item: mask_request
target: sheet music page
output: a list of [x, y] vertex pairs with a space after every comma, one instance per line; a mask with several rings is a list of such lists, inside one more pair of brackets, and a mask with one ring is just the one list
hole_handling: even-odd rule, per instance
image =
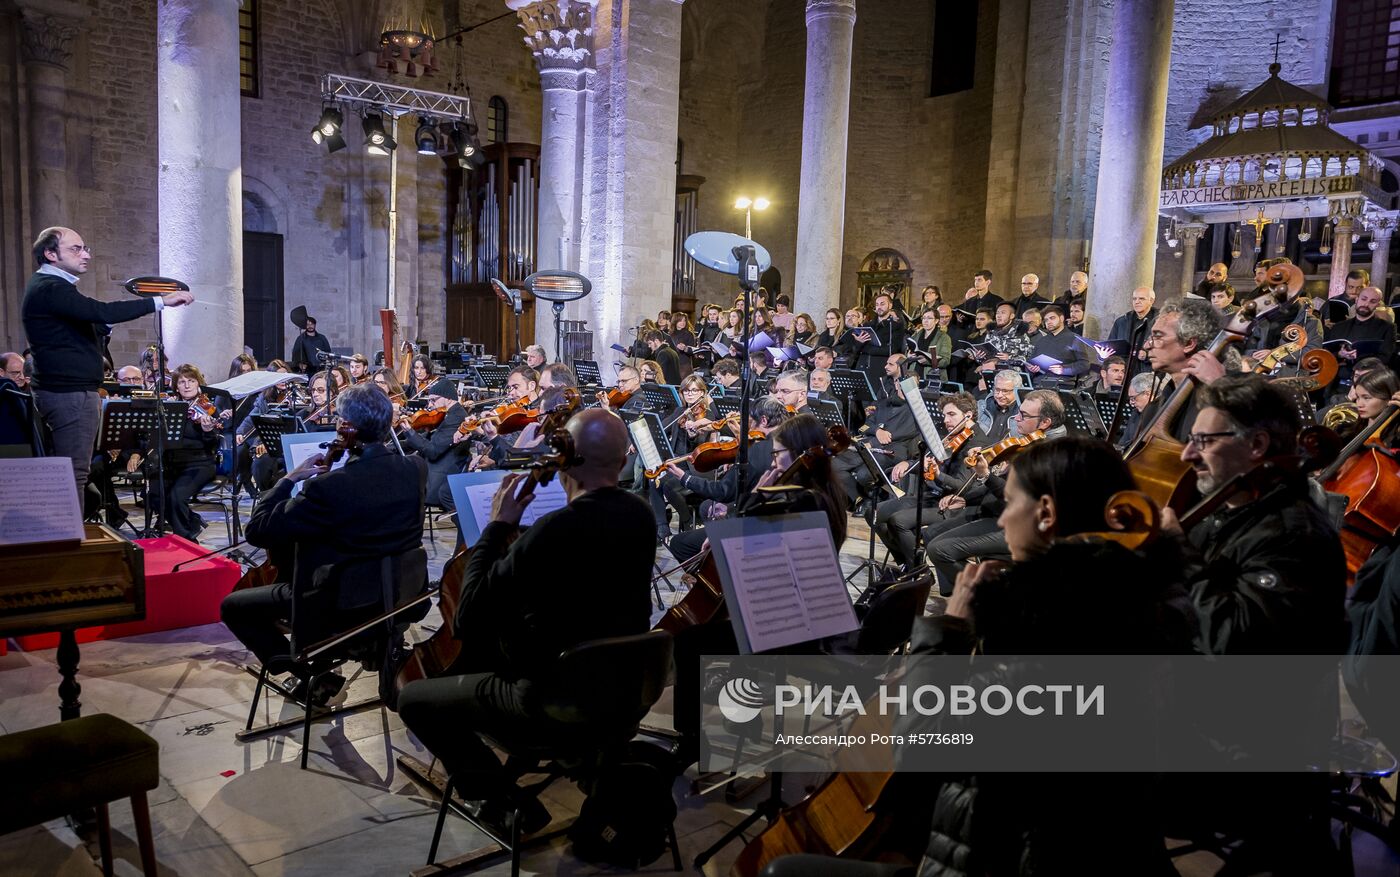
[[[337, 433], [329, 432], [315, 433], [289, 434], [283, 435], [283, 447], [286, 469], [290, 472], [307, 459], [318, 453], [324, 453], [328, 450], [319, 446], [323, 443], [329, 443], [335, 439]], [[331, 471], [342, 468], [350, 457], [347, 453], [332, 467]], [[306, 481], [296, 483], [293, 489], [292, 496], [299, 495]]]
[[632, 436], [634, 445], [643, 462], [644, 468], [649, 469], [658, 468], [664, 462], [644, 419], [638, 418], [628, 424], [628, 429]]
[[[536, 486], [534, 499], [524, 511], [521, 518], [521, 527], [532, 525], [539, 517], [567, 506], [567, 495], [557, 478], [544, 487]], [[478, 533], [491, 521], [492, 501], [501, 483], [500, 478], [492, 483], [483, 483], [472, 485], [467, 488], [467, 495], [470, 500], [470, 508], [478, 526]]]
[[920, 392], [917, 378], [910, 376], [899, 382], [921, 435], [930, 454], [941, 463], [950, 458], [938, 430], [929, 412]]
[[67, 457], [45, 457], [41, 458], [0, 458], [0, 546], [63, 541], [81, 541], [85, 534], [74, 478], [72, 461]]
[[291, 382], [307, 382], [307, 375], [259, 371], [253, 371], [236, 376], [220, 383], [207, 385], [212, 389], [224, 390], [237, 400], [279, 384]]
[[859, 626], [842, 579], [829, 530], [825, 527], [724, 538], [724, 554], [752, 651], [756, 653], [848, 632]]

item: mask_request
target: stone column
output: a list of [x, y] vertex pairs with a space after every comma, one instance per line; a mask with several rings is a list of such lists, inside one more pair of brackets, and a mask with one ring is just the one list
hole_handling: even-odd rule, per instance
[[1371, 284], [1381, 289], [1385, 301], [1389, 300], [1386, 288], [1386, 274], [1388, 270], [1388, 258], [1392, 236], [1397, 224], [1397, 216], [1387, 216], [1378, 220], [1372, 232], [1372, 239], [1374, 246], [1372, 253], [1371, 276]]
[[856, 17], [855, 0], [806, 0], [807, 45], [800, 178], [793, 311], [817, 313], [839, 306], [845, 201], [850, 84], [854, 22]]
[[[537, 265], [540, 270], [557, 269], [579, 271], [579, 244], [582, 238], [582, 192], [585, 131], [588, 118], [586, 80], [592, 69], [593, 14], [598, 0], [505, 0], [508, 7], [517, 12], [526, 45], [532, 52], [539, 68], [543, 95], [538, 200]], [[535, 316], [537, 341], [553, 354], [553, 316], [551, 307], [536, 305]], [[587, 305], [572, 305], [574, 311], [582, 311]]]
[[238, 39], [238, 0], [167, 0], [159, 5], [157, 21], [157, 85], [159, 170], [160, 272], [189, 284], [197, 300], [194, 305], [170, 311], [163, 316], [167, 354], [171, 363], [194, 362], [209, 375], [220, 376], [243, 346], [241, 151]]
[[30, 218], [32, 237], [48, 226], [76, 224], [68, 204], [66, 140], [68, 65], [81, 22], [90, 14], [84, 6], [64, 0], [23, 0], [20, 4], [21, 49], [25, 72], [28, 107]]
[[[581, 304], [590, 321], [596, 354], [612, 343], [630, 344], [628, 329], [641, 316], [654, 317], [657, 311], [668, 308], [671, 297], [679, 101], [681, 4], [678, 0], [599, 0], [594, 13], [594, 71], [587, 76], [587, 141], [583, 144], [584, 160], [581, 266], [593, 283], [593, 294]], [[547, 250], [550, 243], [541, 239], [541, 250]]]
[[1346, 275], [1351, 270], [1352, 240], [1355, 218], [1362, 206], [1362, 201], [1354, 198], [1337, 199], [1335, 209], [1331, 266], [1329, 282], [1329, 297], [1336, 297], [1344, 294]]
[[1094, 219], [1088, 307], [1105, 327], [1128, 308], [1132, 289], [1153, 284], [1174, 0], [1119, 0], [1115, 7]]
[[1182, 249], [1183, 259], [1180, 293], [1183, 298], [1192, 293], [1195, 286], [1195, 267], [1197, 255], [1198, 243], [1203, 236], [1207, 226], [1200, 222], [1189, 222], [1179, 226], [1178, 231]]

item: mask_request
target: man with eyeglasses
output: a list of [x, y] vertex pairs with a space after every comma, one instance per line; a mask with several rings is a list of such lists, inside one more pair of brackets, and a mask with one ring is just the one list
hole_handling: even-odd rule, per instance
[[[1207, 349], [1219, 331], [1217, 314], [1209, 303], [1198, 299], [1187, 299], [1165, 306], [1150, 327], [1145, 346], [1148, 362], [1161, 384], [1151, 403], [1142, 411], [1136, 436], [1140, 436], [1152, 427], [1158, 413], [1183, 381], [1195, 381], [1200, 384], [1211, 384], [1225, 374], [1225, 366]], [[1165, 427], [1178, 441], [1185, 442], [1199, 406], [1199, 393], [1195, 393], [1176, 420]]]
[[[1229, 497], [1221, 508], [1183, 533], [1177, 516], [1168, 508], [1163, 511], [1163, 534], [1176, 537], [1191, 603], [1198, 619], [1197, 649], [1209, 655], [1338, 655], [1346, 648], [1346, 561], [1337, 531], [1310, 495], [1307, 477], [1285, 462], [1295, 451], [1301, 421], [1292, 397], [1257, 374], [1225, 377], [1198, 392], [1202, 402], [1181, 457], [1195, 470], [1198, 488], [1204, 495], [1276, 459], [1289, 472]], [[1228, 819], [1242, 839], [1241, 851], [1263, 871], [1278, 871], [1276, 862], [1307, 862], [1307, 856], [1331, 854], [1326, 774], [1250, 774], [1248, 780], [1197, 775], [1167, 793], [1201, 803], [1198, 817], [1207, 822]], [[1282, 712], [1251, 705], [1219, 714], [1211, 736], [1223, 751], [1247, 754], [1256, 740], [1306, 734], [1325, 744], [1335, 731], [1335, 669], [1316, 679], [1292, 673], [1281, 681], [1292, 693]], [[1248, 800], [1249, 818], [1238, 820], [1241, 800]], [[1327, 868], [1311, 866], [1295, 873], [1323, 873]]]
[[100, 422], [99, 388], [104, 378], [102, 339], [110, 333], [110, 325], [137, 319], [166, 307], [179, 307], [195, 300], [190, 292], [176, 291], [161, 296], [106, 302], [83, 296], [76, 287], [79, 276], [87, 271], [92, 253], [78, 233], [69, 228], [51, 227], [40, 232], [31, 249], [37, 269], [28, 282], [21, 309], [24, 328], [34, 355], [33, 389], [38, 411], [51, 429], [54, 454], [72, 459], [78, 495], [83, 496]]
[[1039, 309], [1052, 302], [1039, 294], [1040, 278], [1035, 274], [1025, 274], [1020, 281], [1020, 294], [1015, 302], [1016, 315], [1018, 319], [1022, 318], [1027, 310], [1033, 308]]
[[1129, 377], [1145, 370], [1145, 358], [1139, 354], [1159, 313], [1154, 306], [1156, 296], [1155, 291], [1147, 287], [1140, 287], [1133, 290], [1131, 296], [1131, 310], [1116, 319], [1106, 340], [1111, 341], [1126, 341], [1130, 345], [1127, 354], [1129, 366]]
[[1017, 389], [1022, 385], [1018, 372], [1007, 370], [1002, 370], [997, 372], [993, 380], [993, 389], [979, 403], [977, 412], [978, 426], [987, 437], [990, 444], [998, 442], [1009, 434], [1010, 422], [1017, 409]]

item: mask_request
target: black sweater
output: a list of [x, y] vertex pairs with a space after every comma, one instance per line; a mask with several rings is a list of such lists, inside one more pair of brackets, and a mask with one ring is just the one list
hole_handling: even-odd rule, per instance
[[102, 302], [82, 295], [75, 285], [58, 276], [36, 272], [28, 281], [22, 305], [22, 318], [26, 335], [34, 356], [33, 385], [38, 389], [54, 392], [96, 391], [103, 379], [102, 337], [107, 334], [107, 325], [133, 320], [154, 312], [156, 306], [153, 297], [113, 302]]

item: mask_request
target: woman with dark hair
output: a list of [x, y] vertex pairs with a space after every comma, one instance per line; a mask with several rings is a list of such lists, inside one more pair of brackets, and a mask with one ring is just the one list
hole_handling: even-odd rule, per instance
[[[798, 414], [780, 424], [769, 436], [773, 444], [772, 463], [750, 495], [750, 503], [764, 499], [764, 488], [790, 486], [801, 489], [805, 495], [796, 500], [790, 511], [823, 511], [827, 515], [838, 554], [847, 534], [846, 499], [838, 479], [832, 478], [828, 431], [814, 415]], [[741, 504], [741, 515], [747, 508]]]
[[245, 352], [237, 355], [231, 362], [227, 378], [231, 379], [240, 375], [257, 370], [258, 366], [256, 360], [252, 355]]
[[[1349, 394], [1349, 400], [1358, 408], [1358, 428], [1363, 431], [1390, 416], [1394, 410], [1389, 404], [1400, 390], [1400, 377], [1388, 369], [1382, 368], [1367, 373], [1356, 380]], [[1389, 448], [1400, 447], [1400, 418], [1399, 417], [1374, 438]]]
[[830, 308], [824, 314], [824, 328], [816, 337], [816, 341], [810, 346], [817, 347], [828, 347], [837, 351], [837, 344], [846, 331], [846, 327], [843, 322], [841, 311], [836, 308]]
[[425, 355], [419, 354], [412, 357], [409, 377], [412, 389], [408, 398], [419, 398], [433, 383], [433, 370], [430, 358]]
[[801, 313], [793, 317], [792, 330], [792, 340], [796, 343], [812, 346], [811, 341], [815, 334], [815, 327], [809, 314]]
[[689, 317], [685, 312], [677, 311], [672, 314], [671, 331], [671, 340], [676, 349], [684, 353], [689, 353], [696, 345], [696, 337], [691, 326]]
[[[1190, 654], [1195, 621], [1168, 542], [1148, 556], [1094, 534], [1109, 531], [1104, 508], [1117, 491], [1135, 489], [1135, 481], [1118, 452], [1105, 442], [1077, 435], [1029, 445], [1013, 459], [1005, 490], [1006, 505], [999, 519], [1013, 558], [1009, 566], [993, 562], [970, 565], [959, 575], [945, 615], [917, 620], [912, 651], [926, 654], [1067, 655]], [[1172, 874], [1154, 809], [1152, 780], [1142, 776], [993, 773], [945, 778], [941, 789], [920, 791], [935, 800], [930, 854], [962, 848], [967, 856], [956, 863], [959, 873], [1015, 874], [1032, 873]], [[977, 667], [967, 681], [978, 689], [1001, 683], [1014, 691], [1032, 680], [1030, 664], [1015, 659]], [[912, 719], [902, 731], [928, 730], [926, 722], [951, 731], [954, 718]], [[1083, 825], [1094, 824], [1094, 844], [1084, 843]]]

